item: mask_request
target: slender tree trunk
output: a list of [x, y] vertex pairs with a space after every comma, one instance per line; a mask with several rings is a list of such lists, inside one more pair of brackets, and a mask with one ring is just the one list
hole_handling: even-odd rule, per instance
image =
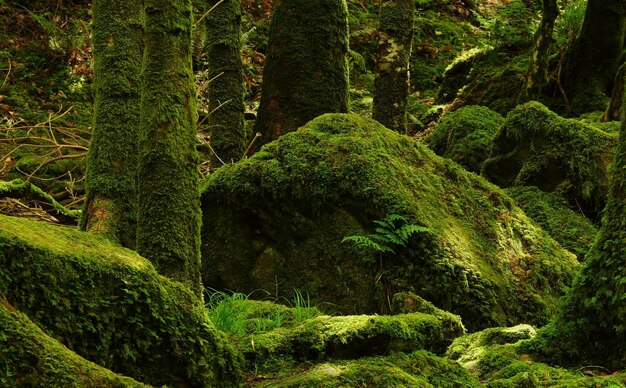
[[[241, 25], [241, 0], [226, 0], [212, 11], [206, 19], [207, 42], [205, 50], [208, 56], [209, 68], [209, 79], [213, 79], [208, 88], [209, 109], [210, 113], [209, 120], [212, 147], [219, 158], [226, 163], [238, 161], [244, 155], [246, 137], [244, 123], [244, 88], [243, 67], [241, 53], [242, 46]], [[212, 8], [220, 0], [209, 0], [207, 5]]]
[[621, 117], [624, 93], [624, 85], [625, 69], [626, 63], [623, 63], [619, 69], [615, 78], [611, 99], [603, 116], [602, 119], [603, 122], [613, 121], [617, 121]]
[[613, 81], [620, 64], [626, 29], [626, 0], [588, 0], [582, 31], [569, 52], [562, 83], [568, 96], [572, 110], [575, 115], [591, 111], [600, 111], [605, 109], [610, 94]]
[[140, 254], [152, 261], [160, 273], [186, 284], [202, 298], [202, 287], [200, 277], [200, 224], [198, 159], [195, 147], [197, 112], [196, 107], [196, 93], [192, 68], [192, 9], [190, 0], [144, 0], [146, 16], [146, 43], [143, 67], [141, 111], [141, 127], [139, 141], [138, 207], [137, 249]]
[[[601, 362], [603, 366], [610, 368], [623, 368], [626, 358], [624, 351], [626, 347], [626, 170], [626, 120], [623, 116], [618, 146], [612, 166], [612, 180], [601, 228], [594, 244], [586, 256], [583, 267], [566, 299], [561, 316], [556, 322], [557, 331], [546, 331], [546, 338], [555, 342], [546, 344], [550, 353], [559, 348], [565, 348], [565, 361], [574, 362], [581, 360], [588, 362]], [[565, 339], [568, 343], [562, 344]]]
[[537, 98], [546, 82], [548, 69], [549, 49], [552, 42], [552, 38], [555, 22], [559, 14], [557, 0], [543, 0], [543, 10], [541, 22], [534, 36], [534, 45], [531, 57], [531, 62], [526, 77], [525, 83], [519, 98], [519, 103], [526, 102]]
[[382, 3], [380, 10], [380, 29], [379, 33], [375, 80], [375, 88], [373, 102], [373, 118], [387, 127], [401, 133], [406, 133], [407, 128], [406, 111], [407, 99], [409, 92], [409, 62], [411, 53], [413, 36], [413, 22], [415, 7], [415, 0], [389, 0]]
[[261, 101], [254, 130], [263, 134], [263, 144], [274, 140], [284, 133], [293, 131], [319, 115], [326, 113], [344, 113], [348, 111], [348, 68], [347, 64], [348, 42], [347, 4], [345, 0], [281, 0], [274, 11], [269, 32], [267, 61], [264, 70]]
[[81, 229], [102, 234], [114, 241], [131, 248], [135, 246], [136, 218], [136, 166], [137, 143], [139, 132], [140, 84], [141, 62], [143, 54], [142, 0], [95, 0], [93, 4], [93, 29], [95, 110], [93, 135], [88, 155], [86, 182], [87, 198], [81, 222]]

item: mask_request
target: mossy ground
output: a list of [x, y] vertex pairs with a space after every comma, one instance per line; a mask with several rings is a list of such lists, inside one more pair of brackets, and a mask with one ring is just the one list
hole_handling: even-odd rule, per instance
[[545, 192], [554, 192], [566, 198], [572, 207], [578, 209], [591, 219], [595, 219], [605, 205], [609, 182], [608, 167], [612, 160], [617, 141], [617, 134], [607, 133], [597, 128], [572, 119], [564, 119], [537, 102], [529, 102], [516, 108], [507, 115], [506, 121], [494, 138], [491, 156], [484, 162], [481, 173], [484, 177], [502, 187], [517, 186], [536, 186]]
[[479, 173], [482, 163], [488, 158], [491, 147], [491, 141], [504, 122], [504, 118], [499, 114], [485, 107], [479, 106], [463, 106], [457, 110], [445, 115], [434, 130], [426, 139], [429, 147], [439, 155], [453, 160], [472, 172]]
[[[501, 190], [455, 164], [440, 158], [408, 137], [396, 134], [374, 122], [354, 115], [331, 114], [320, 117], [294, 133], [283, 136], [246, 161], [222, 168], [208, 178], [203, 191], [203, 271], [205, 284], [247, 292], [257, 289], [276, 290], [281, 296], [295, 288], [308, 292], [314, 303], [331, 302], [342, 313], [369, 313], [380, 310], [381, 299], [398, 291], [412, 291], [431, 301], [437, 306], [461, 315], [469, 329], [528, 320], [539, 324], [546, 322], [561, 291], [569, 284], [576, 266], [575, 259], [527, 218]], [[346, 236], [367, 234], [374, 221], [389, 214], [406, 215], [412, 223], [430, 228], [433, 234], [411, 240], [406, 251], [382, 260], [341, 241]]]
[[198, 386], [229, 385], [238, 382], [238, 356], [222, 335], [216, 331], [199, 302], [183, 285], [158, 275], [150, 263], [132, 251], [120, 248], [107, 240], [66, 228], [50, 226], [39, 222], [0, 216], [0, 291], [11, 305], [23, 312], [49, 335], [60, 341], [72, 351], [104, 367], [150, 384], [161, 385], [181, 381]]

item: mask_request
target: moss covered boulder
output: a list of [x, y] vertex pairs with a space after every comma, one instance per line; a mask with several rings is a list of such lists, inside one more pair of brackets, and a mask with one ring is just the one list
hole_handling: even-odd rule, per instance
[[199, 300], [185, 286], [157, 274], [152, 264], [132, 251], [120, 248], [104, 239], [67, 228], [50, 226], [42, 223], [0, 216], [0, 292], [12, 306], [24, 313], [48, 335], [58, 340], [75, 353], [106, 368], [152, 385], [231, 386], [239, 381], [238, 356], [230, 344], [213, 326]]
[[507, 115], [506, 121], [494, 139], [491, 155], [483, 165], [481, 173], [484, 177], [502, 187], [517, 186], [535, 186], [546, 192], [555, 192], [568, 199], [570, 205], [583, 211], [588, 217], [593, 218], [605, 207], [609, 178], [607, 169], [612, 160], [617, 141], [617, 134], [606, 133], [594, 127], [575, 120], [562, 118], [538, 102], [529, 102], [516, 108]]
[[565, 248], [576, 255], [580, 262], [583, 258], [591, 246], [598, 231], [597, 227], [587, 218], [581, 214], [572, 210], [564, 198], [554, 193], [546, 193], [535, 187], [510, 187], [505, 190], [507, 194], [513, 198], [518, 206], [522, 208], [526, 214], [536, 222], [558, 242]]
[[428, 146], [439, 155], [453, 160], [472, 172], [479, 173], [482, 163], [488, 158], [491, 147], [491, 141], [505, 120], [500, 114], [482, 106], [464, 106], [455, 111], [444, 116], [433, 132], [427, 137]]
[[0, 370], [0, 385], [7, 387], [24, 386], [41, 387], [45, 386], [68, 387], [148, 387], [132, 379], [118, 375], [92, 362], [88, 361], [69, 350], [58, 341], [47, 335], [25, 315], [16, 310], [6, 299], [0, 296], [0, 359], [2, 363]]
[[[576, 265], [575, 257], [564, 250], [534, 223], [498, 188], [450, 161], [438, 157], [425, 147], [370, 120], [347, 114], [327, 114], [319, 117], [294, 133], [288, 134], [268, 145], [250, 159], [220, 169], [209, 177], [203, 188], [203, 275], [206, 286], [247, 292], [262, 288], [283, 296], [296, 288], [309, 293], [314, 303], [327, 302], [342, 313], [369, 313], [381, 310], [381, 297], [387, 298], [400, 291], [412, 291], [433, 302], [436, 306], [460, 315], [468, 329], [519, 321], [545, 323], [550, 316], [557, 297], [570, 281]], [[372, 222], [390, 214], [399, 214], [430, 231], [408, 241], [407, 247], [381, 261], [379, 256], [342, 242], [345, 236], [362, 235], [375, 230]]]

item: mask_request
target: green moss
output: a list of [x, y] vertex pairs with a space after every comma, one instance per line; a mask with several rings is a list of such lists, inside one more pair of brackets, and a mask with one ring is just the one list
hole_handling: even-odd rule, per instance
[[37, 200], [42, 201], [51, 206], [54, 211], [54, 213], [57, 217], [64, 218], [75, 221], [80, 217], [81, 213], [79, 210], [71, 210], [66, 208], [59, 203], [50, 195], [46, 193], [38, 187], [28, 182], [23, 181], [19, 179], [15, 179], [9, 182], [0, 181], [0, 197], [4, 198], [8, 197], [17, 198], [31, 197]]
[[396, 387], [400, 386], [423, 387], [476, 387], [480, 386], [478, 381], [456, 363], [436, 356], [426, 351], [418, 351], [408, 354], [394, 354], [384, 357], [375, 357], [365, 358], [353, 361], [335, 361], [318, 364], [308, 369], [291, 376], [280, 375], [266, 384], [261, 382], [260, 386], [294, 387], [311, 386], [336, 387], [372, 386], [381, 387]]
[[[208, 86], [208, 104], [209, 117], [208, 124], [211, 135], [211, 143], [214, 151], [221, 160], [227, 163], [239, 160], [243, 155], [246, 145], [246, 134], [244, 124], [244, 81], [242, 57], [241, 8], [241, 0], [229, 0], [222, 3], [209, 14], [206, 19], [207, 39], [205, 50], [208, 60], [208, 79], [212, 80]], [[205, 1], [207, 8], [214, 7], [218, 0]]]
[[137, 145], [140, 123], [140, 84], [141, 62], [143, 55], [143, 11], [141, 2], [117, 0], [115, 1], [94, 1], [93, 16], [94, 94], [95, 92], [93, 134], [89, 149], [86, 176], [86, 197], [81, 225], [82, 229], [100, 233], [127, 247], [134, 247], [136, 227], [136, 187]]
[[[445, 100], [453, 99], [454, 88], [464, 85], [455, 96], [460, 105], [480, 105], [485, 106], [503, 115], [515, 107], [517, 102], [517, 97], [521, 91], [525, 80], [525, 75], [529, 67], [530, 59], [527, 54], [515, 55], [502, 50], [483, 53], [469, 59], [467, 67], [459, 62], [457, 70], [450, 70], [461, 72], [457, 76], [460, 80], [441, 90], [440, 95], [450, 96]], [[471, 65], [471, 70], [467, 73], [467, 68]], [[463, 74], [468, 74], [464, 79]]]
[[341, 359], [353, 359], [370, 355], [384, 355], [390, 350], [408, 352], [418, 349], [426, 349], [431, 351], [442, 352], [453, 339], [463, 334], [464, 330], [459, 318], [451, 314], [438, 317], [422, 313], [412, 313], [392, 316], [362, 315], [354, 316], [321, 316], [313, 318], [291, 328], [280, 328], [267, 333], [253, 335], [240, 343], [242, 351], [249, 362], [256, 367], [267, 363], [267, 358], [281, 358], [290, 357], [296, 360]]
[[426, 139], [430, 148], [439, 155], [453, 160], [470, 171], [478, 173], [483, 162], [489, 155], [492, 139], [504, 122], [504, 118], [499, 114], [485, 107], [477, 106], [464, 106], [455, 111], [444, 116], [435, 129]]
[[551, 366], [535, 361], [530, 355], [525, 353], [528, 343], [533, 342], [523, 339], [534, 338], [534, 330], [527, 325], [521, 325], [513, 328], [501, 328], [491, 329], [457, 338], [449, 348], [446, 354], [451, 360], [456, 360], [488, 387], [498, 388], [531, 387], [622, 387], [626, 381], [625, 377], [617, 375], [597, 376], [582, 374], [583, 368], [572, 370]]
[[582, 260], [593, 242], [598, 230], [586, 217], [570, 209], [566, 200], [560, 196], [553, 193], [546, 193], [535, 187], [509, 187], [506, 191], [524, 211], [530, 217], [536, 222], [558, 242], [565, 248], [576, 255], [580, 262]]
[[282, 134], [293, 131], [310, 120], [324, 113], [348, 111], [348, 38], [347, 5], [345, 0], [312, 0], [304, 2], [299, 0], [282, 0], [275, 8], [272, 18], [268, 41], [267, 61], [264, 70], [262, 95], [254, 132], [263, 133], [263, 142], [268, 143]]
[[77, 387], [93, 386], [104, 387], [148, 387], [128, 377], [120, 376], [79, 356], [66, 348], [58, 341], [48, 336], [24, 315], [12, 307], [4, 298], [0, 296], [0, 361], [0, 385], [7, 386], [42, 386]]
[[0, 292], [15, 307], [26, 314], [50, 336], [59, 340], [72, 351], [111, 370], [153, 385], [172, 384], [176, 381], [198, 386], [229, 385], [238, 381], [238, 358], [230, 345], [214, 328], [196, 297], [183, 285], [158, 275], [150, 263], [132, 251], [120, 248], [107, 240], [66, 228], [50, 226], [42, 223], [0, 216]]
[[201, 298], [203, 293], [200, 275], [200, 225], [198, 156], [195, 150], [197, 113], [196, 106], [196, 92], [192, 67], [191, 37], [192, 27], [192, 13], [191, 0], [145, 0], [146, 25], [145, 48], [142, 77], [141, 125], [139, 140], [137, 241], [137, 251], [152, 262], [160, 273], [184, 283]]
[[406, 117], [407, 99], [409, 92], [409, 64], [412, 45], [415, 4], [415, 0], [389, 0], [383, 2], [380, 7], [380, 24], [377, 53], [372, 117], [385, 126], [400, 133], [407, 133], [407, 121]]
[[[297, 288], [311, 295], [313, 303], [331, 302], [343, 313], [371, 313], [380, 310], [382, 298], [403, 291], [411, 291], [433, 302], [436, 306], [460, 315], [470, 331], [485, 326], [524, 321], [545, 323], [553, 310], [556, 298], [571, 279], [576, 264], [573, 258], [526, 217], [501, 190], [450, 161], [439, 158], [423, 146], [372, 121], [353, 115], [329, 114], [320, 117], [294, 133], [283, 136], [247, 160], [220, 169], [209, 177], [203, 189], [203, 262], [210, 264], [203, 267], [204, 282], [213, 286], [248, 293], [258, 289], [276, 290], [278, 296]], [[405, 215], [411, 223], [430, 228], [433, 235], [410, 240], [405, 253], [384, 262], [383, 272], [385, 283], [375, 277], [380, 270], [378, 258], [340, 241], [346, 236], [371, 234], [374, 221], [389, 214]]]
[[555, 192], [565, 197], [573, 208], [579, 209], [588, 217], [593, 219], [604, 206], [608, 189], [608, 179], [607, 168], [612, 159], [613, 152], [617, 139], [614, 134], [608, 134], [598, 129], [575, 120], [563, 119], [538, 102], [530, 102], [518, 107], [509, 113], [504, 124], [494, 139], [494, 144], [490, 158], [484, 162], [481, 174], [501, 187], [518, 186], [535, 186], [546, 192]]

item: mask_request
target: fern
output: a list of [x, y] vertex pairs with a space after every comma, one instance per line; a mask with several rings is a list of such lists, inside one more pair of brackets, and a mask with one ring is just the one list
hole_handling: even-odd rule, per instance
[[343, 238], [341, 243], [349, 242], [360, 248], [373, 253], [378, 253], [381, 257], [385, 254], [396, 254], [396, 250], [399, 247], [405, 248], [409, 242], [411, 237], [416, 234], [431, 234], [432, 230], [426, 227], [409, 223], [410, 220], [404, 216], [396, 214], [390, 214], [383, 219], [372, 221], [377, 226], [374, 230], [376, 234], [371, 234], [363, 236], [356, 235]]

